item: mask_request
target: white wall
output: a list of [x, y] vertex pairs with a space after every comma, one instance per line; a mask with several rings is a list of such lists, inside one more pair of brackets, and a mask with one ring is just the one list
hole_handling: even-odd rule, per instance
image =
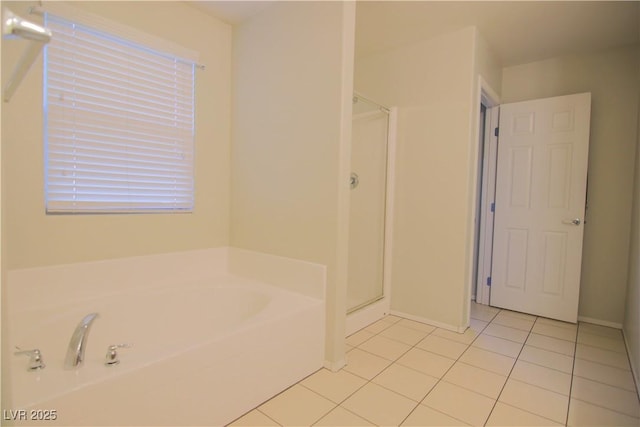
[[398, 107], [398, 125], [393, 265], [391, 310], [460, 330], [467, 326], [472, 262], [473, 221], [476, 179], [477, 147], [476, 129], [479, 104], [477, 97], [477, 69], [490, 74], [487, 79], [492, 82], [499, 82], [499, 69], [490, 58], [484, 58], [489, 50], [477, 45], [478, 33], [473, 26], [442, 36], [356, 59], [355, 85], [356, 91], [385, 105]]
[[[629, 253], [629, 272], [624, 321], [623, 330], [632, 367], [635, 377], [636, 384], [640, 384], [640, 93], [639, 95], [637, 133], [636, 140], [635, 173], [633, 196], [633, 205], [631, 231], [631, 241]], [[640, 67], [638, 70], [638, 76], [640, 79]]]
[[[34, 65], [9, 103], [2, 110], [4, 227], [5, 250], [5, 266], [10, 269], [221, 246], [229, 244], [229, 191], [231, 51], [231, 29], [229, 25], [202, 13], [182, 2], [74, 2], [74, 6], [79, 7], [200, 52], [200, 62], [206, 65], [207, 69], [196, 73], [196, 206], [193, 214], [88, 215], [46, 215], [44, 211], [43, 174], [42, 55]], [[19, 41], [3, 43], [2, 58], [3, 76], [7, 77], [25, 46]], [[27, 9], [36, 2], [2, 3], [20, 15], [28, 16]]]
[[348, 206], [344, 203], [348, 190], [349, 162], [348, 151], [351, 123], [353, 44], [355, 23], [354, 4], [337, 2], [279, 2], [233, 30], [233, 65], [234, 85], [231, 214], [231, 242], [233, 246], [320, 263], [328, 266], [327, 360], [336, 366], [344, 362], [344, 326], [346, 315], [346, 234], [341, 227], [348, 221]]
[[585, 320], [593, 320], [619, 326], [623, 321], [628, 273], [631, 211], [633, 188], [634, 157], [636, 144], [639, 81], [638, 77], [639, 53], [637, 48], [632, 47], [587, 54], [566, 56], [503, 69], [502, 99], [504, 103], [584, 92], [592, 92], [592, 105], [588, 184], [588, 209], [586, 214], [580, 296], [579, 317]]
[[[500, 96], [502, 85], [502, 66], [491, 47], [481, 33], [478, 32], [476, 37], [475, 64], [475, 72], [484, 79], [490, 90], [492, 90], [496, 96]], [[496, 102], [501, 100], [497, 99]]]

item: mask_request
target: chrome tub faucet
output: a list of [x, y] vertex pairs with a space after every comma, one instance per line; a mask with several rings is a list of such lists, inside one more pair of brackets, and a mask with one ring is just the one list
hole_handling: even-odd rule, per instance
[[91, 313], [84, 317], [77, 326], [71, 337], [64, 364], [65, 369], [73, 369], [78, 368], [82, 365], [87, 344], [88, 335], [94, 320], [99, 316], [98, 313]]

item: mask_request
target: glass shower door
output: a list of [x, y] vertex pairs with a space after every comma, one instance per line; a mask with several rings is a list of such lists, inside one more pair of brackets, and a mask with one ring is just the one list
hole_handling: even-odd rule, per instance
[[382, 298], [383, 294], [385, 219], [387, 172], [387, 145], [389, 116], [387, 110], [373, 103], [355, 96], [354, 112], [352, 128], [351, 194], [349, 234], [349, 265], [347, 299], [348, 312], [355, 311]]

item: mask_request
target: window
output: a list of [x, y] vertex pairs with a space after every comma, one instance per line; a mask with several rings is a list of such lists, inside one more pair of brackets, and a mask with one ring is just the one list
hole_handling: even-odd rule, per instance
[[194, 62], [100, 29], [46, 13], [45, 24], [55, 34], [45, 50], [44, 94], [45, 182], [46, 211], [50, 213], [167, 212], [191, 212], [194, 204]]

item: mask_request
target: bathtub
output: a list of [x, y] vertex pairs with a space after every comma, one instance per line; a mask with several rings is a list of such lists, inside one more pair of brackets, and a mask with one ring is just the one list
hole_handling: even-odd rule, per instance
[[[3, 423], [23, 425], [224, 425], [323, 366], [325, 301], [319, 297], [317, 279], [323, 279], [324, 273], [310, 264], [296, 265], [296, 261], [243, 251], [226, 249], [210, 253], [216, 268], [203, 265], [199, 273], [179, 274], [181, 253], [173, 264], [166, 255], [157, 261], [164, 266], [149, 272], [144, 284], [111, 286], [101, 292], [88, 292], [84, 285], [65, 283], [59, 286], [76, 289], [75, 295], [51, 299], [34, 297], [36, 292], [20, 289], [31, 296], [30, 306], [10, 311], [10, 342], [25, 349], [40, 348], [47, 368], [34, 372], [27, 371], [27, 358], [12, 357], [10, 369], [11, 408], [3, 410]], [[90, 329], [83, 367], [73, 370], [62, 369], [71, 332], [82, 318], [92, 312], [100, 313]], [[108, 366], [104, 363], [108, 347], [115, 344], [131, 344], [130, 348], [118, 349], [120, 364]], [[114, 273], [113, 264], [97, 268]], [[283, 265], [295, 266], [288, 277]], [[304, 280], [305, 268], [314, 273]], [[133, 274], [137, 281], [145, 272]], [[18, 274], [18, 282], [29, 288]], [[86, 277], [86, 272], [76, 272], [81, 277]], [[204, 261], [208, 256], [198, 253]]]

